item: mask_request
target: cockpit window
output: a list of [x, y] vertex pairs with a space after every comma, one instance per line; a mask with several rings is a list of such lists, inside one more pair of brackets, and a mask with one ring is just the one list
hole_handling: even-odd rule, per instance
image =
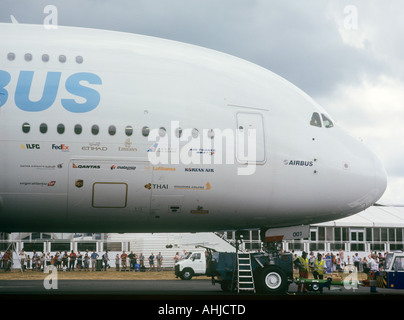
[[330, 128], [334, 127], [334, 125], [332, 121], [326, 116], [323, 114], [322, 113], [322, 118], [325, 128]]
[[319, 127], [321, 128], [322, 126], [320, 117], [319, 113], [315, 112], [314, 112], [311, 119], [310, 124], [312, 126]]

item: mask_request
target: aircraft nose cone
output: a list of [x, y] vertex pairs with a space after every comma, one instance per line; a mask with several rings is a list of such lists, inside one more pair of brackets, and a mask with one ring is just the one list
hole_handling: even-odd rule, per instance
[[375, 192], [374, 198], [374, 202], [377, 202], [383, 195], [387, 187], [388, 180], [387, 177], [387, 173], [384, 167], [378, 157], [375, 156], [374, 162]]

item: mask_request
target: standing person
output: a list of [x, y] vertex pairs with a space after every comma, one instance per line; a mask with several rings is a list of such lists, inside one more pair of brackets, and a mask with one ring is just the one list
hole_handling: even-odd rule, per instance
[[154, 270], [154, 261], [155, 257], [153, 253], [153, 251], [149, 257], [149, 263], [150, 269], [149, 269], [150, 271]]
[[76, 253], [72, 250], [70, 253], [69, 257], [70, 259], [69, 267], [69, 271], [74, 271], [74, 264], [76, 263], [76, 259], [77, 257]]
[[68, 267], [68, 255], [66, 251], [65, 251], [62, 257], [62, 267], [64, 271], [67, 271]]
[[12, 258], [12, 254], [9, 250], [5, 252], [2, 258], [3, 262], [3, 267], [5, 272], [10, 271], [11, 273]]
[[138, 257], [136, 253], [134, 253], [133, 260], [133, 267], [134, 265], [133, 270], [136, 271], [140, 271], [138, 270], [139, 268], [139, 264], [138, 266], [137, 261]]
[[134, 270], [135, 263], [134, 260], [134, 256], [135, 256], [132, 250], [129, 255], [128, 254], [130, 269], [130, 271]]
[[173, 259], [174, 259], [175, 263], [176, 265], [180, 259], [180, 257], [179, 252], [176, 252], [176, 254]]
[[313, 268], [313, 275], [314, 279], [322, 279], [326, 269], [325, 260], [322, 259], [322, 254], [318, 252], [317, 257], [314, 261]]
[[23, 272], [25, 269], [25, 261], [27, 258], [27, 256], [23, 248], [19, 254], [20, 256], [21, 271]]
[[32, 268], [33, 270], [37, 270], [38, 259], [38, 255], [35, 250], [33, 250], [32, 263]]
[[128, 271], [126, 270], [127, 268], [127, 260], [128, 256], [124, 250], [123, 253], [121, 255], [122, 271]]
[[339, 251], [339, 255], [341, 263], [341, 267], [344, 268], [345, 266], [344, 252], [342, 248], [340, 248]]
[[90, 258], [88, 254], [88, 252], [86, 252], [84, 258], [84, 271], [89, 271], [89, 264]]
[[[307, 257], [307, 252], [303, 251], [301, 257], [298, 257], [295, 261], [296, 264], [299, 270], [299, 277], [302, 279], [308, 279], [309, 275], [309, 261]], [[298, 290], [299, 294], [302, 290], [303, 288], [303, 293], [305, 293], [307, 292], [307, 288], [306, 284], [299, 283], [298, 288]]]
[[28, 271], [31, 267], [31, 258], [29, 254], [27, 257], [27, 264], [26, 269], [28, 269]]
[[358, 253], [355, 253], [354, 257], [353, 255], [353, 260], [354, 266], [357, 270], [357, 272], [359, 272], [360, 258], [359, 260]]
[[99, 256], [98, 253], [97, 254], [94, 250], [93, 253], [91, 255], [91, 261], [92, 267], [92, 271], [95, 271], [97, 260]]
[[157, 270], [158, 272], [162, 270], [163, 257], [160, 251], [159, 253], [156, 258], [157, 258]]
[[77, 268], [80, 272], [81, 271], [83, 263], [83, 256], [81, 252], [79, 251], [78, 250], [77, 257]]
[[377, 293], [376, 286], [374, 283], [376, 279], [376, 278], [379, 274], [379, 265], [377, 261], [377, 256], [376, 254], [372, 254], [370, 259], [369, 262], [370, 271], [369, 274], [369, 280], [370, 278], [373, 282], [370, 286], [370, 292], [373, 293]]
[[46, 261], [45, 260], [46, 267], [49, 267], [51, 264], [51, 257], [49, 252], [48, 252], [45, 259]]
[[119, 254], [116, 254], [115, 259], [115, 263], [116, 271], [119, 271], [120, 269], [120, 259]]
[[103, 254], [102, 258], [104, 265], [104, 271], [107, 271], [108, 263], [109, 259], [108, 254], [108, 250], [105, 250], [107, 251]]
[[144, 262], [145, 257], [144, 256], [142, 252], [141, 252], [139, 256], [140, 265], [140, 269], [145, 269]]

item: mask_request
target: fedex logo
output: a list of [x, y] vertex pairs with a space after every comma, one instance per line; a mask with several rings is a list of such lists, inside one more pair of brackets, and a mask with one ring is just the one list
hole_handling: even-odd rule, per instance
[[59, 145], [53, 144], [52, 145], [52, 149], [55, 150], [61, 150], [63, 152], [69, 152], [70, 150], [69, 151], [69, 146], [68, 146], [64, 144]]
[[[63, 91], [62, 95], [61, 104], [66, 110], [75, 113], [83, 113], [88, 112], [96, 108], [100, 101], [100, 93], [95, 89], [85, 85], [101, 85], [102, 81], [100, 77], [94, 73], [82, 72], [73, 74], [68, 77], [64, 84], [64, 89], [61, 88], [61, 72], [50, 71], [46, 73], [46, 79], [44, 84], [41, 98], [35, 101], [30, 98], [31, 88], [34, 76], [34, 71], [20, 71], [18, 78], [14, 95], [14, 101], [16, 106], [23, 111], [34, 112], [43, 111], [49, 108], [54, 104], [59, 91]], [[11, 94], [9, 86], [12, 79], [10, 73], [0, 69], [0, 107], [4, 105]]]

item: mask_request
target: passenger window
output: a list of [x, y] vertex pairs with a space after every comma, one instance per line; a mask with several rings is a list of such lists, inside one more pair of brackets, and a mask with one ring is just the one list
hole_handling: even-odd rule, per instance
[[182, 128], [177, 128], [175, 132], [176, 137], [179, 138], [181, 137], [182, 133]]
[[8, 52], [7, 59], [10, 61], [16, 60], [15, 59], [16, 56], [15, 53], [11, 52], [9, 54]]
[[99, 131], [99, 126], [97, 125], [93, 125], [91, 129], [92, 134], [94, 135], [98, 135]]
[[44, 134], [47, 132], [47, 124], [43, 123], [41, 124], [40, 125], [40, 131], [43, 135]]
[[116, 127], [113, 125], [111, 125], [108, 130], [109, 134], [112, 136], [116, 134]]
[[215, 134], [213, 129], [210, 129], [207, 134], [210, 139], [213, 139]]
[[133, 127], [131, 126], [126, 126], [125, 131], [125, 133], [127, 136], [131, 136], [133, 133]]
[[29, 133], [30, 129], [30, 124], [28, 123], [24, 123], [22, 127], [22, 131], [25, 133]]
[[160, 127], [159, 130], [159, 136], [161, 137], [165, 137], [166, 135], [166, 129], [164, 127]]
[[25, 61], [29, 62], [30, 61], [32, 60], [32, 54], [30, 53], [26, 53], [24, 56]]
[[76, 124], [78, 125], [75, 125], [74, 130], [75, 134], [80, 135], [82, 132], [82, 126], [80, 124]]
[[65, 130], [65, 128], [64, 124], [58, 124], [57, 128], [57, 132], [60, 134], [63, 134]]
[[148, 136], [150, 131], [149, 127], [146, 126], [142, 128], [142, 135], [146, 137]]
[[311, 119], [310, 124], [312, 126], [319, 127], [321, 128], [322, 126], [320, 117], [319, 113], [315, 112], [314, 112]]
[[322, 113], [322, 118], [325, 128], [332, 128], [334, 126], [332, 121], [326, 116], [323, 114]]

